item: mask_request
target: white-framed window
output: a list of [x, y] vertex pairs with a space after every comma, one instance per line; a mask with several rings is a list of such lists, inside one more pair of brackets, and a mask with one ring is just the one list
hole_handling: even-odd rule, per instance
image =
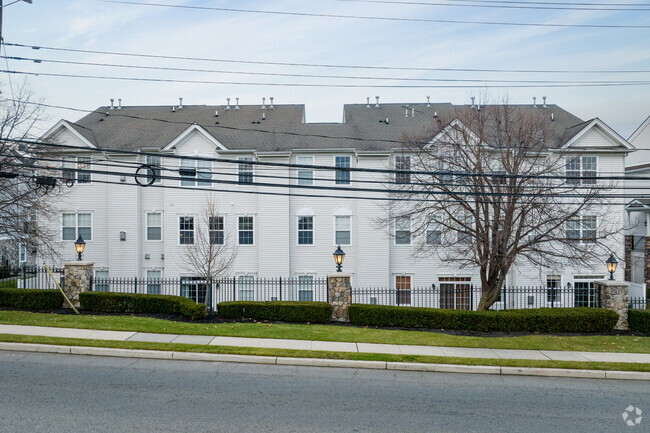
[[208, 292], [207, 283], [203, 277], [191, 276], [182, 276], [181, 279], [181, 296], [186, 297], [193, 300], [197, 303], [201, 303], [205, 304], [206, 302]]
[[105, 292], [110, 292], [109, 269], [99, 269], [94, 271], [94, 291]]
[[595, 282], [606, 278], [602, 275], [573, 275], [573, 297], [574, 307], [591, 307], [593, 308], [598, 307], [599, 290], [596, 286]]
[[254, 301], [255, 297], [254, 288], [255, 278], [251, 275], [240, 275], [237, 280], [238, 290], [238, 300], [243, 301]]
[[597, 237], [597, 216], [580, 216], [569, 220], [565, 224], [565, 233], [566, 239], [572, 242], [591, 243], [595, 242]]
[[224, 244], [224, 216], [209, 216], [209, 239], [211, 244], [216, 245], [220, 245]]
[[[298, 168], [297, 173], [297, 181], [298, 185], [306, 185], [310, 186], [314, 184], [313, 168]], [[313, 165], [314, 157], [312, 156], [297, 156], [297, 165]]]
[[162, 241], [162, 213], [158, 212], [150, 212], [146, 214], [147, 232], [147, 241]]
[[212, 172], [212, 161], [189, 159], [182, 159], [179, 172], [181, 179], [181, 186], [202, 186], [207, 187], [211, 186]]
[[162, 168], [161, 160], [161, 156], [149, 155], [146, 158], [146, 164], [152, 168], [147, 169], [147, 181], [150, 182], [153, 180], [153, 183], [161, 183], [162, 179], [161, 178], [161, 166]]
[[190, 245], [194, 244], [194, 216], [179, 216], [179, 245]]
[[547, 302], [553, 304], [558, 304], [561, 300], [561, 276], [557, 275], [547, 275], [546, 284], [547, 297]]
[[335, 216], [335, 245], [351, 245], [351, 216]]
[[297, 216], [298, 226], [297, 224], [298, 232], [298, 245], [314, 245], [314, 227], [313, 216]]
[[442, 242], [442, 228], [440, 224], [433, 219], [428, 222], [425, 234], [425, 241], [427, 245], [440, 245]]
[[395, 173], [395, 182], [399, 184], [406, 184], [410, 183], [410, 175], [411, 165], [410, 156], [406, 155], [395, 155], [395, 170], [403, 170], [403, 172], [399, 172]]
[[62, 240], [69, 240], [76, 241], [79, 236], [85, 241], [92, 241], [92, 213], [75, 213], [71, 212], [62, 214]]
[[254, 245], [254, 216], [238, 216], [238, 245]]
[[313, 275], [298, 275], [298, 301], [313, 301], [314, 297], [314, 279]]
[[157, 294], [155, 295], [161, 294], [161, 287], [162, 271], [158, 270], [147, 270], [146, 275], [146, 280], [147, 294]]
[[580, 184], [596, 184], [597, 168], [597, 156], [576, 156], [574, 157], [569, 157], [565, 158], [565, 174], [567, 178], [566, 180], [567, 184], [577, 185]]
[[20, 243], [19, 246], [19, 263], [25, 263], [27, 260], [27, 254], [26, 245], [22, 243]]
[[337, 169], [335, 172], [335, 184], [350, 184], [350, 170], [349, 172], [351, 156], [335, 156], [335, 166]]
[[473, 216], [467, 211], [462, 210], [458, 215], [458, 218], [461, 222], [461, 226], [457, 232], [457, 242], [463, 244], [467, 244], [471, 243], [472, 238], [470, 234], [472, 228]]
[[409, 216], [400, 216], [395, 218], [395, 245], [411, 245], [411, 222]]
[[65, 182], [69, 180], [78, 182], [79, 183], [90, 183], [92, 179], [91, 172], [89, 171], [91, 167], [91, 157], [87, 156], [64, 156], [62, 159], [62, 181]]
[[[471, 277], [454, 276], [452, 277], [439, 277], [440, 303], [440, 308], [445, 309], [470, 310], [472, 309], [471, 300], [472, 302], [472, 288]], [[501, 294], [499, 300], [501, 299]]]
[[238, 173], [238, 179], [239, 183], [246, 184], [253, 183], [254, 172], [253, 169], [253, 164], [248, 163], [249, 161], [253, 161], [253, 157], [248, 156], [244, 157], [239, 157], [238, 160], [239, 161], [238, 168], [239, 172]]

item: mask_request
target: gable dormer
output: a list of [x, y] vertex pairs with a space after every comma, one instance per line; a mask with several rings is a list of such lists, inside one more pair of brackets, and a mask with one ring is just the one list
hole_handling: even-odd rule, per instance
[[211, 154], [220, 150], [229, 150], [210, 134], [204, 128], [197, 124], [193, 124], [184, 131], [166, 146], [161, 150], [164, 152], [169, 152], [187, 154]]
[[[78, 130], [79, 129], [84, 128], [62, 119], [52, 127], [41, 137], [41, 141], [69, 146], [73, 146], [82, 148], [95, 149], [95, 145]], [[70, 149], [60, 149], [63, 151], [70, 151]], [[92, 133], [89, 129], [87, 134], [91, 135]]]
[[562, 150], [572, 150], [572, 149], [584, 151], [616, 151], [631, 152], [635, 150], [631, 144], [598, 118], [596, 118], [586, 123], [584, 127], [562, 146]]

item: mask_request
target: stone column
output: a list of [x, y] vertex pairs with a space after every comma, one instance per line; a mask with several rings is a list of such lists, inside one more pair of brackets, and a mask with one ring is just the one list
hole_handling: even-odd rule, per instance
[[602, 308], [615, 311], [620, 316], [615, 328], [617, 330], [629, 330], [628, 319], [628, 289], [629, 283], [625, 282], [610, 280], [604, 280], [602, 281], [597, 281], [596, 286], [600, 292], [601, 304]]
[[351, 291], [350, 274], [337, 273], [328, 275], [328, 301], [333, 307], [331, 321], [345, 322], [349, 321], [348, 316], [348, 308], [351, 302]]
[[[78, 261], [64, 263], [64, 278], [65, 284], [64, 291], [67, 297], [68, 297], [75, 307], [79, 307], [79, 294], [90, 290], [90, 286], [93, 275], [94, 262]], [[64, 308], [70, 308], [68, 303], [64, 301]]]
[[624, 261], [625, 259], [624, 277], [625, 281], [632, 281], [632, 251], [634, 247], [634, 235], [626, 235], [624, 239]]

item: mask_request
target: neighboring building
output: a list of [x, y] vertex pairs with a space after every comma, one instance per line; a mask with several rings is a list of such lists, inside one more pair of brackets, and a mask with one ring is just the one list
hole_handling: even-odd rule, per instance
[[[395, 287], [406, 288], [436, 284], [480, 284], [476, 273], [470, 269], [455, 269], [432, 258], [415, 260], [411, 255], [417, 242], [404, 226], [398, 236], [391, 236], [376, 227], [375, 220], [385, 212], [379, 201], [362, 199], [359, 192], [345, 190], [363, 180], [386, 181], [381, 173], [346, 171], [347, 167], [377, 169], [405, 166], [397, 142], [404, 133], [421, 133], [438, 116], [455, 108], [450, 104], [370, 104], [345, 105], [342, 123], [306, 124], [304, 105], [120, 107], [101, 107], [76, 122], [61, 120], [45, 134], [44, 139], [55, 143], [85, 147], [87, 151], [61, 150], [63, 175], [73, 187], [61, 200], [61, 220], [50, 222], [61, 230], [60, 250], [65, 259], [74, 259], [74, 242], [80, 234], [87, 243], [84, 258], [94, 262], [96, 273], [101, 276], [151, 278], [185, 276], [180, 251], [194, 236], [194, 224], [206, 193], [186, 188], [226, 191], [217, 193], [221, 219], [217, 228], [234, 234], [239, 246], [239, 254], [230, 274], [244, 281], [253, 277], [323, 277], [334, 271], [332, 254], [339, 243], [345, 252], [344, 271], [351, 273], [354, 287]], [[575, 149], [576, 154], [588, 159], [594, 173], [623, 174], [625, 156], [634, 149], [598, 118], [586, 122], [555, 105], [523, 106], [519, 109], [554, 119], [551, 149]], [[514, 267], [509, 274], [507, 285], [593, 286], [593, 281], [606, 277], [604, 264], [591, 268], [553, 270], [529, 266]], [[150, 188], [134, 187], [133, 172], [140, 163], [163, 167], [163, 177]], [[246, 164], [249, 160], [272, 163], [284, 163], [338, 167], [339, 171]], [[172, 159], [165, 155], [239, 159], [240, 164]], [[94, 150], [95, 148], [151, 152], [159, 156], [128, 155]], [[623, 227], [623, 206], [610, 209], [613, 220]], [[256, 180], [287, 185], [290, 189], [246, 184]], [[85, 168], [125, 173], [121, 176], [83, 172]], [[622, 258], [623, 235], [610, 248]], [[338, 191], [299, 188], [299, 186], [338, 186]], [[303, 197], [299, 194], [338, 196], [326, 198]], [[121, 165], [107, 167], [107, 160]], [[279, 192], [295, 195], [266, 195]], [[235, 181], [230, 184], [211, 181]]]

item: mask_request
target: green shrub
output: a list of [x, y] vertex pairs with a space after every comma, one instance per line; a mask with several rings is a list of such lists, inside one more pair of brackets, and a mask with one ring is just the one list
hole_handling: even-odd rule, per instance
[[206, 317], [206, 306], [203, 304], [197, 304], [192, 300], [184, 297], [176, 296], [121, 293], [101, 292], [84, 292], [79, 295], [81, 309], [98, 312], [123, 313], [158, 314], [162, 314], [180, 316], [193, 320], [199, 320]]
[[7, 288], [12, 289], [10, 288], [16, 289], [17, 287], [17, 280], [15, 279], [12, 279], [8, 280], [4, 280], [0, 281], [0, 289], [4, 289]]
[[61, 308], [64, 300], [63, 296], [59, 290], [18, 289], [12, 288], [0, 288], [0, 306], [5, 307], [30, 310], [44, 310]]
[[630, 309], [628, 317], [628, 323], [631, 330], [634, 331], [646, 333], [650, 333], [650, 310]]
[[349, 317], [351, 323], [364, 326], [392, 326], [412, 328], [444, 329], [486, 332], [495, 331], [511, 332], [578, 333], [599, 333], [612, 331], [619, 317], [614, 311], [594, 308], [580, 308], [534, 309], [478, 312], [471, 311], [372, 305], [354, 304], [349, 307]]
[[290, 301], [267, 301], [263, 302], [243, 301], [236, 301], [232, 302], [222, 302], [217, 305], [217, 310], [220, 318], [229, 319], [240, 319], [249, 318], [259, 320], [268, 320], [290, 322], [298, 322], [325, 323], [329, 321], [332, 314], [332, 308], [331, 304], [324, 302]]

